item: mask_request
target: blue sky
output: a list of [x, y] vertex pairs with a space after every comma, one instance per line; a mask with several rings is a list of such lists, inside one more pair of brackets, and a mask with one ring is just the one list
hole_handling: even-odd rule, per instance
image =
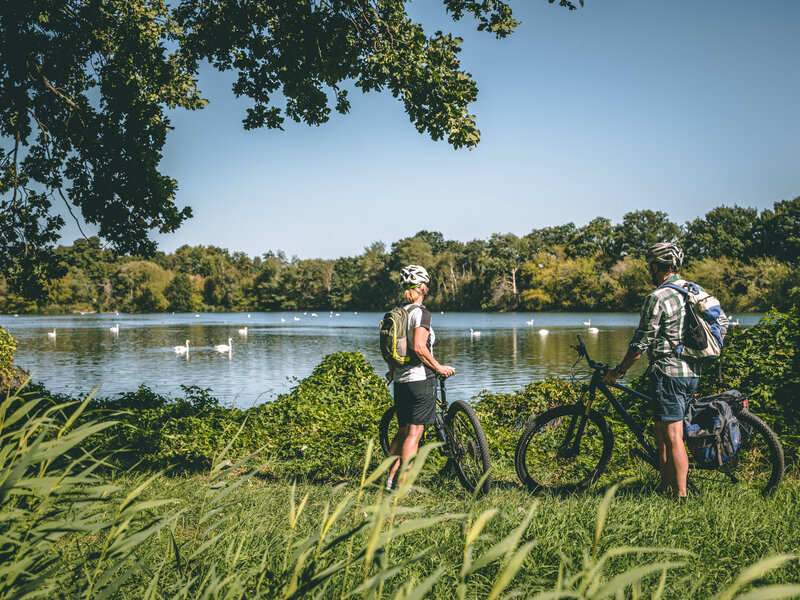
[[[475, 78], [481, 93], [472, 108], [483, 136], [478, 149], [457, 151], [416, 132], [399, 103], [388, 94], [351, 93], [352, 111], [318, 128], [288, 123], [285, 131], [265, 130], [245, 132], [240, 125], [248, 101], [235, 99], [229, 90], [232, 77], [204, 68], [199, 85], [211, 103], [204, 111], [171, 113], [174, 129], [167, 145], [161, 169], [179, 181], [178, 203], [192, 206], [195, 216], [175, 234], [158, 237], [161, 249], [169, 252], [182, 244], [212, 244], [257, 255], [271, 249], [306, 258], [357, 255], [373, 241], [392, 242], [423, 229], [442, 231], [446, 238], [466, 241], [508, 231], [522, 236], [534, 228], [573, 222], [580, 226], [599, 215], [618, 223], [626, 212], [643, 209], [664, 210], [680, 224], [722, 204], [770, 208], [775, 201], [800, 196], [800, 59], [800, 3], [795, 0], [731, 1], [586, 0], [586, 7], [571, 12], [542, 0], [511, 1], [521, 26], [505, 41], [477, 31], [470, 18], [453, 24], [435, 0], [416, 0], [409, 9], [430, 33], [441, 28], [464, 37], [463, 65]], [[399, 206], [409, 206], [406, 220], [389, 219]]]

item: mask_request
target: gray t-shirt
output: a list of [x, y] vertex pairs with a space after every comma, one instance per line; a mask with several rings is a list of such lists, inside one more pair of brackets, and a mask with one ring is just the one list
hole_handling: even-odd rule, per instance
[[[422, 327], [428, 330], [429, 334], [427, 345], [428, 350], [432, 353], [433, 346], [435, 341], [435, 335], [431, 323], [431, 315], [427, 308], [422, 304], [416, 305], [406, 304], [404, 308], [415, 306], [417, 307], [409, 312], [407, 337], [409, 345], [413, 345], [414, 335], [416, 328]], [[421, 381], [433, 375], [433, 371], [428, 367], [423, 364], [418, 364], [414, 366], [395, 368], [393, 379], [394, 383], [404, 383], [416, 381]]]

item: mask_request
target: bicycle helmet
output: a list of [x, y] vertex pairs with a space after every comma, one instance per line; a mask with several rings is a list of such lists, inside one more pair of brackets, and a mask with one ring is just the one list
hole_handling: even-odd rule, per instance
[[400, 270], [402, 284], [408, 289], [414, 288], [424, 283], [425, 284], [429, 283], [430, 278], [428, 273], [424, 267], [417, 265], [409, 265]]
[[660, 242], [649, 247], [646, 254], [646, 260], [648, 264], [655, 262], [656, 263], [677, 268], [681, 266], [684, 255], [683, 251], [674, 243]]

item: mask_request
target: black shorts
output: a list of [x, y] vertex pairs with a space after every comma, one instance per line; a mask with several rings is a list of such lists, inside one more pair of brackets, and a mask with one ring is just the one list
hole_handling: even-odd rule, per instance
[[394, 382], [394, 403], [399, 427], [404, 427], [410, 424], [417, 425], [433, 424], [436, 405], [436, 377], [430, 377], [424, 380], [402, 383]]

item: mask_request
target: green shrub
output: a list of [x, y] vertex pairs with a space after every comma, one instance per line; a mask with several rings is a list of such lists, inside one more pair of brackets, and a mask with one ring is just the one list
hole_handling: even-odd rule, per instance
[[[724, 387], [738, 389], [749, 396], [752, 410], [767, 420], [780, 437], [788, 458], [796, 459], [800, 442], [800, 357], [800, 308], [795, 307], [785, 315], [772, 310], [754, 326], [747, 328], [732, 327], [728, 333], [721, 364]], [[705, 394], [714, 393], [718, 386], [716, 369], [707, 369], [702, 382], [701, 392]]]
[[274, 402], [254, 408], [250, 412], [248, 427], [263, 432], [268, 454], [287, 462], [290, 473], [310, 476], [351, 475], [361, 470], [359, 463], [369, 440], [377, 437], [380, 418], [392, 402], [385, 380], [376, 375], [372, 366], [360, 352], [340, 352], [326, 356], [310, 375], [288, 393], [280, 396]]
[[0, 373], [8, 373], [13, 367], [13, 361], [15, 352], [17, 345], [17, 340], [10, 334], [4, 328], [0, 327]]

